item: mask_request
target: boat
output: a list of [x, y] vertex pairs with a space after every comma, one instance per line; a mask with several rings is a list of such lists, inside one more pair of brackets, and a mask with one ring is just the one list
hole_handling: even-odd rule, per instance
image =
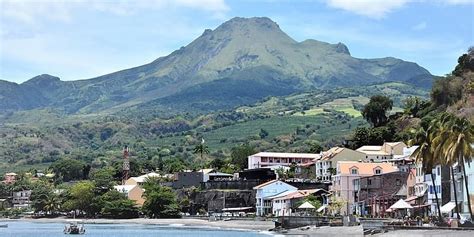
[[75, 223], [70, 223], [70, 224], [65, 226], [64, 229], [64, 233], [67, 234], [85, 234], [85, 229], [83, 225], [79, 225]]
[[8, 228], [8, 224], [0, 224], [0, 228]]

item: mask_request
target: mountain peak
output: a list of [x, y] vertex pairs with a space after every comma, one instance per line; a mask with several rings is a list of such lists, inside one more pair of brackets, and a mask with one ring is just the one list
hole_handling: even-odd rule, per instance
[[58, 82], [60, 82], [60, 78], [47, 74], [43, 74], [36, 76], [21, 84], [33, 86], [38, 86], [42, 87], [49, 86]]

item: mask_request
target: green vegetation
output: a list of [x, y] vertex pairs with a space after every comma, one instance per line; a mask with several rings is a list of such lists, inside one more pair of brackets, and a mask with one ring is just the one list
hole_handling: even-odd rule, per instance
[[[372, 95], [389, 91], [395, 106], [402, 107], [406, 98], [413, 95], [427, 99], [428, 92], [398, 83], [386, 83], [363, 87], [343, 88], [323, 91], [318, 90], [281, 97], [269, 97], [253, 105], [242, 106], [232, 110], [215, 112], [204, 115], [181, 114], [177, 116], [167, 117], [155, 110], [143, 111], [139, 108], [118, 112], [112, 115], [50, 116], [51, 120], [46, 123], [30, 123], [29, 116], [36, 117], [35, 111], [21, 113], [22, 117], [17, 117], [14, 112], [10, 117], [15, 119], [4, 118], [0, 131], [0, 172], [36, 169], [44, 170], [54, 163], [55, 173], [59, 176], [65, 174], [64, 181], [81, 179], [88, 175], [89, 167], [92, 171], [110, 165], [116, 167], [114, 178], [120, 178], [121, 153], [123, 146], [129, 146], [131, 150], [132, 174], [139, 174], [144, 170], [158, 169], [164, 172], [183, 170], [189, 168], [199, 168], [218, 158], [229, 161], [232, 148], [247, 143], [257, 150], [305, 152], [309, 151], [312, 143], [316, 142], [325, 147], [343, 144], [349, 133], [357, 127], [366, 125], [359, 113]], [[193, 160], [201, 155], [194, 154], [194, 148], [201, 143], [201, 138], [205, 139], [210, 152], [202, 161], [194, 164]], [[76, 162], [55, 163], [63, 159], [80, 161], [84, 167], [81, 172]], [[323, 111], [313, 115], [307, 112], [315, 109]], [[53, 109], [48, 113], [56, 113]], [[229, 171], [234, 169], [227, 166]]]
[[145, 191], [144, 196], [146, 200], [143, 206], [143, 210], [146, 215], [150, 218], [175, 218], [180, 216], [180, 207], [178, 203], [176, 195], [171, 188], [162, 186], [159, 184], [158, 180], [154, 179], [149, 179], [145, 182], [144, 187]]

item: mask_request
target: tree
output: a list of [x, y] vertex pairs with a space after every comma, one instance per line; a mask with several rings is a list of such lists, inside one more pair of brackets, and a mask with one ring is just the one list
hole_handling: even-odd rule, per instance
[[308, 151], [309, 153], [313, 153], [318, 154], [322, 151], [323, 151], [323, 147], [318, 142], [315, 142], [311, 143]]
[[429, 107], [430, 103], [429, 101], [422, 100], [421, 98], [414, 96], [410, 96], [402, 102], [404, 102], [404, 113], [408, 115], [411, 115], [415, 117], [418, 117], [420, 112], [428, 107]]
[[61, 209], [62, 203], [63, 203], [61, 198], [58, 194], [54, 193], [50, 193], [46, 200], [44, 207], [44, 210], [48, 213], [52, 215], [55, 215], [57, 211], [58, 211]]
[[186, 166], [185, 162], [181, 159], [177, 157], [173, 157], [169, 159], [168, 159], [164, 162], [164, 166], [163, 168], [165, 172], [170, 173], [180, 172], [184, 170], [186, 167]]
[[430, 174], [431, 176], [432, 185], [434, 188], [438, 217], [441, 222], [442, 216], [440, 209], [440, 203], [439, 201], [435, 183], [435, 178], [432, 170], [435, 166], [443, 163], [443, 161], [436, 157], [434, 155], [433, 147], [432, 142], [433, 136], [430, 132], [434, 129], [432, 127], [426, 129], [423, 127], [421, 127], [417, 130], [412, 131], [414, 134], [414, 139], [409, 141], [410, 146], [417, 144], [420, 146], [414, 151], [413, 156], [416, 160], [416, 162], [422, 162], [422, 169], [425, 174]]
[[[466, 187], [468, 206], [471, 217], [473, 217], [470, 205], [469, 191], [467, 177], [465, 171], [465, 162], [471, 162], [471, 157], [473, 153], [471, 145], [474, 141], [473, 136], [474, 127], [467, 119], [456, 117], [455, 115], [448, 113], [444, 113], [439, 118], [438, 122], [440, 129], [433, 142], [436, 144], [436, 154], [446, 158], [445, 162], [451, 167], [452, 179], [454, 190], [456, 186], [455, 182], [454, 171], [452, 167], [456, 162], [460, 165], [463, 172], [465, 188]], [[458, 220], [460, 217], [458, 208], [456, 205]], [[455, 190], [454, 195], [457, 204], [457, 193]]]
[[105, 191], [109, 190], [113, 187], [114, 183], [113, 178], [114, 171], [112, 168], [108, 167], [109, 168], [104, 168], [93, 171], [91, 179], [94, 183], [95, 187], [100, 190], [105, 190]]
[[209, 150], [208, 146], [204, 144], [204, 140], [203, 138], [202, 142], [194, 147], [194, 154], [200, 154], [200, 158], [202, 162], [204, 160], [203, 157], [204, 154], [209, 154]]
[[100, 212], [102, 217], [109, 218], [117, 219], [128, 218], [137, 218], [139, 215], [139, 211], [137, 207], [135, 202], [126, 198], [123, 194], [115, 190], [112, 190], [102, 195], [100, 199], [102, 208]]
[[79, 180], [83, 178], [84, 178], [84, 173], [85, 164], [82, 162], [77, 160], [71, 159], [62, 159], [53, 163], [50, 168], [53, 170], [56, 175], [62, 177], [63, 182], [66, 182], [74, 180]]
[[226, 164], [226, 161], [224, 159], [220, 158], [216, 158], [214, 159], [210, 162], [211, 169], [212, 168], [214, 168], [219, 170], [223, 168]]
[[245, 144], [231, 148], [231, 162], [235, 165], [238, 170], [243, 170], [247, 168], [248, 168], [248, 156], [255, 154], [256, 152], [254, 148], [248, 144]]
[[78, 210], [82, 212], [85, 212], [87, 216], [94, 216], [98, 211], [98, 205], [94, 191], [95, 187], [94, 183], [90, 181], [81, 181], [72, 186], [69, 191], [68, 195], [68, 199], [64, 205], [66, 209], [71, 210]]
[[261, 139], [262, 139], [266, 138], [269, 134], [266, 130], [262, 129], [260, 129], [259, 135]]
[[145, 191], [144, 196], [146, 200], [142, 208], [143, 212], [150, 218], [171, 218], [180, 217], [180, 208], [177, 201], [177, 197], [171, 188], [163, 186], [159, 184], [158, 180], [152, 178], [146, 180], [143, 186]]
[[48, 211], [46, 207], [48, 204], [48, 200], [53, 196], [53, 192], [52, 188], [49, 184], [49, 183], [39, 181], [33, 186], [30, 198], [31, 202], [31, 206], [32, 206], [35, 212], [46, 212]]
[[385, 96], [380, 95], [376, 95], [371, 97], [369, 102], [364, 108], [362, 112], [363, 117], [370, 123], [375, 127], [378, 127], [384, 125], [387, 121], [388, 120], [387, 116], [387, 112], [391, 110], [393, 105], [393, 101], [389, 98]]

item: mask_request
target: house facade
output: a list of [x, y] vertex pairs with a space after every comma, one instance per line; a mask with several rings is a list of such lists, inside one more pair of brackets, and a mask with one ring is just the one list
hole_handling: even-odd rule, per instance
[[268, 214], [272, 214], [273, 211], [272, 200], [276, 197], [280, 195], [286, 195], [297, 190], [297, 188], [282, 181], [276, 180], [272, 180], [257, 186], [253, 188], [256, 192], [256, 216], [264, 216]]
[[356, 214], [361, 215], [375, 217], [381, 217], [385, 216], [385, 211], [392, 205], [400, 199], [406, 199], [408, 195], [408, 188], [407, 183], [409, 183], [409, 179], [414, 179], [414, 175], [410, 175], [410, 172], [398, 171], [385, 173], [363, 177], [354, 180], [354, 187], [357, 191], [355, 198], [356, 202], [354, 204]]
[[280, 195], [276, 197], [272, 200], [272, 212], [274, 216], [290, 216], [296, 209], [298, 204], [302, 202], [303, 199], [311, 195], [315, 196], [318, 201], [323, 205], [327, 205], [327, 200], [326, 195], [328, 192], [322, 189], [311, 189], [307, 190], [302, 190], [292, 191], [289, 193], [284, 195]]
[[320, 158], [320, 154], [300, 153], [288, 153], [266, 152], [259, 152], [259, 153], [252, 155], [248, 157], [248, 169], [262, 168], [276, 166], [284, 166], [288, 167], [293, 164], [297, 164], [296, 165], [309, 163], [314, 160]]
[[315, 161], [316, 174], [316, 178], [321, 181], [330, 182], [335, 170], [337, 162], [342, 161], [362, 161], [365, 159], [365, 155], [363, 153], [346, 148], [338, 147], [334, 147], [322, 153], [321, 158]]
[[114, 189], [123, 194], [130, 200], [134, 200], [137, 205], [141, 206], [144, 204], [145, 200], [142, 196], [143, 196], [144, 190], [138, 185], [118, 185], [114, 186]]
[[344, 204], [341, 210], [341, 214], [346, 215], [355, 213], [356, 210], [354, 204], [358, 201], [359, 181], [361, 177], [376, 175], [398, 171], [397, 167], [392, 164], [388, 163], [370, 163], [347, 161], [339, 161], [337, 164], [337, 172], [333, 179], [331, 190], [337, 199], [341, 200]]
[[13, 184], [16, 180], [17, 174], [15, 173], [6, 173], [4, 176], [4, 178], [3, 183], [8, 184]]
[[22, 190], [21, 191], [17, 191], [12, 193], [12, 204], [14, 208], [27, 208], [29, 207], [31, 203], [30, 198], [32, 190]]

